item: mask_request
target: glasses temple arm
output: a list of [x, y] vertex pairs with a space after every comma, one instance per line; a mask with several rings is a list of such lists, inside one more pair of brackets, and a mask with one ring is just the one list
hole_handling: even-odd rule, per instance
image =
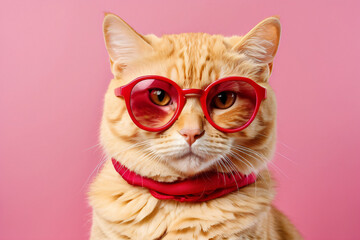
[[121, 97], [123, 96], [122, 91], [122, 87], [118, 87], [120, 88], [116, 88], [114, 91], [115, 95], [118, 97], [122, 96]]

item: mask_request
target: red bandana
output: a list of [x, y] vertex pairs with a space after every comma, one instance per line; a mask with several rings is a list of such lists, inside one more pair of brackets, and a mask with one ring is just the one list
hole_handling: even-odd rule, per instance
[[131, 171], [114, 159], [111, 160], [115, 169], [122, 177], [125, 180], [131, 185], [144, 187], [149, 189], [150, 193], [157, 199], [171, 199], [182, 202], [202, 202], [217, 198], [246, 186], [255, 182], [257, 176], [253, 173], [247, 176], [238, 172], [228, 173], [227, 174], [223, 173], [214, 172], [201, 174], [195, 177], [181, 181], [171, 182], [173, 183], [162, 182], [158, 182], [149, 178], [143, 177]]

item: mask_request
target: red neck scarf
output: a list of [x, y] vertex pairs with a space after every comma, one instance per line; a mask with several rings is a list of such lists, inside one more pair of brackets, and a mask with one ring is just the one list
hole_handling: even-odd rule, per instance
[[131, 185], [148, 188], [151, 194], [158, 199], [171, 199], [182, 202], [201, 202], [220, 197], [250, 184], [254, 183], [256, 179], [256, 175], [252, 173], [249, 175], [244, 175], [239, 172], [223, 173], [214, 172], [201, 174], [195, 177], [184, 180], [169, 183], [165, 182], [159, 182], [139, 175], [131, 171], [114, 159], [111, 160], [115, 169], [122, 177], [125, 180]]

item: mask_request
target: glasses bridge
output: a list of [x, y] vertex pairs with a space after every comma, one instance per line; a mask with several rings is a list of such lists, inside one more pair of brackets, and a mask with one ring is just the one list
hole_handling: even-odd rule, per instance
[[202, 96], [202, 95], [204, 91], [200, 89], [183, 89], [183, 94], [188, 97], [198, 97]]

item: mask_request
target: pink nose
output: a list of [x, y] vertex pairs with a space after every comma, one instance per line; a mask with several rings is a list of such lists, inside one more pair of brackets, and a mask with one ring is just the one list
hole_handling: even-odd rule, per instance
[[186, 141], [189, 145], [190, 146], [199, 138], [204, 135], [204, 130], [196, 129], [189, 129], [185, 128], [179, 131], [179, 133], [184, 137]]

